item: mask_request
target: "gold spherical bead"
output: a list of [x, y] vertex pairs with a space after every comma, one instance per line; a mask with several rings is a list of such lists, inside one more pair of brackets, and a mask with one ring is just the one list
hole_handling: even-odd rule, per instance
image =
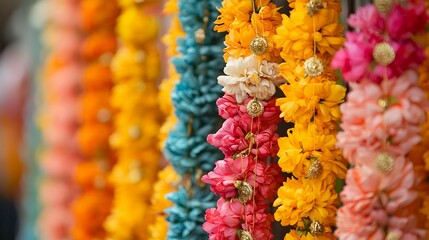
[[251, 41], [250, 45], [250, 49], [253, 54], [258, 55], [264, 54], [267, 51], [268, 47], [268, 41], [262, 36], [257, 36]]
[[194, 33], [195, 41], [199, 44], [203, 44], [206, 36], [205, 35], [205, 31], [201, 28], [197, 29]]
[[111, 117], [111, 111], [110, 113], [109, 109], [101, 108], [103, 109], [99, 109], [97, 113], [97, 120], [101, 123], [106, 123], [110, 121]]
[[307, 4], [307, 13], [309, 16], [313, 16], [318, 13], [319, 10], [323, 8], [323, 2], [320, 0], [310, 0]]
[[390, 11], [392, 7], [393, 3], [392, 0], [374, 0], [374, 4], [378, 11], [382, 13], [386, 13]]
[[141, 130], [139, 126], [138, 125], [134, 125], [128, 128], [128, 133], [129, 137], [130, 137], [135, 140], [141, 137]]
[[398, 236], [399, 235], [393, 232], [388, 232], [388, 233], [385, 238], [385, 240], [398, 240], [401, 238]]
[[386, 152], [381, 152], [383, 153], [378, 154], [375, 160], [377, 168], [382, 171], [386, 173], [388, 173], [392, 171], [394, 167], [394, 161], [393, 156]]
[[394, 61], [396, 56], [393, 48], [390, 44], [386, 42], [383, 42], [376, 45], [373, 51], [373, 56], [374, 58], [377, 62], [378, 63], [385, 66], [390, 64]]
[[243, 229], [240, 233], [240, 240], [252, 240], [254, 239], [252, 235], [248, 232], [244, 230]]
[[322, 224], [321, 224], [317, 221], [313, 221], [310, 226], [310, 233], [314, 236], [316, 237], [322, 235], [324, 232], [324, 228]]
[[253, 190], [250, 184], [245, 181], [241, 181], [237, 180], [234, 185], [238, 190], [238, 194], [237, 198], [240, 202], [245, 203], [249, 201], [252, 198], [253, 194]]
[[254, 98], [250, 101], [248, 103], [246, 107], [247, 111], [247, 112], [252, 118], [260, 116], [263, 112], [264, 111], [264, 107], [262, 103]]
[[323, 73], [324, 69], [323, 63], [322, 62], [319, 58], [315, 57], [311, 57], [304, 62], [304, 69], [307, 75], [311, 77], [315, 77], [319, 76]]

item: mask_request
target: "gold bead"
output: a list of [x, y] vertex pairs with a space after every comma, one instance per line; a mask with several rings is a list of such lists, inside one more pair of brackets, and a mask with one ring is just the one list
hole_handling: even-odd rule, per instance
[[101, 175], [97, 175], [94, 179], [94, 187], [97, 189], [104, 189], [106, 185], [106, 182], [103, 176]]
[[251, 41], [250, 45], [250, 49], [253, 54], [258, 55], [264, 54], [267, 51], [268, 47], [268, 43], [266, 39], [262, 36], [257, 36]]
[[263, 112], [264, 111], [264, 107], [262, 103], [255, 98], [248, 102], [248, 103], [246, 107], [247, 111], [247, 112], [252, 118], [260, 116]]
[[194, 36], [197, 43], [199, 44], [203, 44], [206, 36], [205, 35], [205, 31], [201, 28], [197, 29], [194, 33]]
[[324, 71], [324, 67], [322, 62], [319, 58], [315, 57], [311, 57], [304, 62], [304, 69], [306, 73], [307, 76], [314, 77], [320, 76], [323, 72]]
[[128, 134], [131, 138], [135, 140], [141, 137], [141, 131], [139, 126], [138, 125], [134, 125], [128, 128]]
[[373, 51], [373, 56], [374, 58], [377, 62], [378, 63], [385, 66], [390, 64], [394, 61], [396, 56], [395, 53], [395, 52], [392, 46], [386, 42], [383, 42], [376, 45]]
[[323, 2], [320, 0], [310, 0], [307, 4], [307, 14], [310, 16], [314, 16], [319, 10], [323, 8]]
[[105, 65], [110, 65], [111, 61], [113, 57], [113, 53], [108, 52], [103, 54], [98, 58], [98, 59], [100, 63], [104, 64]]
[[313, 161], [312, 159], [312, 162], [307, 172], [307, 177], [310, 179], [314, 179], [318, 178], [321, 174], [323, 170], [323, 167], [320, 161], [316, 158], [315, 157]]
[[394, 167], [394, 161], [393, 156], [386, 152], [381, 152], [383, 153], [378, 154], [375, 160], [377, 168], [382, 171], [386, 173], [388, 173], [392, 171]]
[[201, 188], [202, 188], [206, 185], [205, 184], [201, 179], [204, 174], [204, 173], [201, 169], [197, 169], [195, 175], [195, 181], [197, 185]]
[[146, 53], [142, 50], [138, 51], [137, 51], [135, 55], [135, 61], [139, 63], [143, 62], [144, 61], [146, 57]]
[[393, 3], [392, 0], [374, 0], [374, 4], [378, 11], [382, 13], [386, 13], [390, 11], [392, 7]]
[[382, 98], [378, 100], [378, 105], [383, 108], [384, 108], [384, 109], [388, 107], [388, 101], [385, 99]]
[[388, 233], [385, 238], [385, 240], [398, 240], [401, 238], [398, 236], [399, 235], [393, 232], [388, 232]]
[[324, 232], [324, 228], [322, 224], [321, 224], [317, 221], [313, 221], [310, 226], [310, 233], [314, 236], [316, 237], [322, 235]]
[[251, 240], [255, 239], [253, 237], [248, 231], [242, 230], [240, 233], [240, 240]]
[[143, 176], [143, 173], [141, 167], [141, 162], [138, 160], [134, 160], [129, 164], [128, 171], [128, 178], [129, 182], [134, 184], [138, 183], [142, 180]]
[[101, 108], [103, 109], [99, 109], [97, 113], [97, 120], [101, 123], [106, 123], [110, 121], [111, 117], [111, 111], [110, 113], [109, 109]]
[[241, 181], [237, 180], [234, 185], [238, 190], [238, 195], [237, 199], [244, 204], [245, 203], [249, 201], [252, 197], [253, 193], [253, 190], [250, 184], [244, 181]]

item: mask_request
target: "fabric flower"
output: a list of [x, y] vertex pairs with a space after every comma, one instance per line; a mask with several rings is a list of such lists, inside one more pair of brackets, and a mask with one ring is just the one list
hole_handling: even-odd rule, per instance
[[255, 97], [262, 100], [266, 100], [275, 94], [275, 83], [279, 81], [277, 64], [268, 62], [264, 60], [259, 64], [256, 56], [253, 55], [248, 57], [235, 59], [236, 58], [229, 58], [226, 66], [224, 69], [226, 76], [218, 76], [218, 83], [225, 87], [221, 90], [230, 95], [235, 95], [237, 102], [241, 103], [249, 96]]

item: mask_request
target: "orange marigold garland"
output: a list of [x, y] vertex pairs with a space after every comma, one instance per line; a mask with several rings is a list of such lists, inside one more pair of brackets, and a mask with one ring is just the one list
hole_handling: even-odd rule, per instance
[[80, 185], [81, 191], [80, 197], [74, 203], [73, 212], [75, 220], [72, 234], [73, 238], [81, 240], [99, 238], [105, 238], [106, 234], [103, 227], [103, 223], [110, 211], [112, 203], [112, 189], [107, 180], [108, 173], [115, 160], [114, 155], [109, 146], [108, 139], [112, 132], [111, 116], [113, 111], [108, 100], [111, 94], [112, 76], [109, 68], [110, 60], [117, 48], [117, 42], [113, 27], [114, 27], [118, 10], [115, 2], [98, 0], [82, 0], [80, 11], [82, 15], [82, 27], [87, 35], [81, 50], [82, 55], [86, 62], [83, 83], [83, 94], [81, 100], [81, 127], [79, 131], [79, 141], [81, 150], [85, 157], [85, 161], [78, 165], [75, 175], [76, 182]]
[[336, 84], [337, 79], [330, 64], [334, 53], [341, 47], [344, 40], [342, 33], [344, 27], [338, 22], [341, 11], [340, 1], [334, 0], [289, 0], [291, 11], [289, 16], [283, 15], [282, 25], [277, 28], [277, 33], [274, 37], [275, 45], [281, 49], [281, 55], [285, 62], [280, 65], [280, 72], [287, 81], [280, 88], [286, 96], [278, 99], [276, 103], [282, 111], [281, 116], [284, 120], [295, 124], [293, 128], [288, 130], [287, 136], [279, 139], [279, 164], [283, 171], [292, 174], [278, 191], [278, 196], [273, 205], [277, 207], [274, 217], [284, 226], [289, 226], [294, 229], [285, 235], [285, 239], [334, 239], [332, 232], [335, 225], [335, 217], [338, 204], [338, 196], [334, 188], [337, 178], [345, 178], [346, 164], [335, 144], [336, 140], [337, 122], [340, 118], [339, 104], [343, 102], [346, 90], [343, 86]]
[[115, 81], [111, 103], [115, 110], [114, 120], [115, 130], [110, 139], [111, 146], [117, 151], [118, 161], [110, 175], [110, 179], [114, 186], [115, 193], [112, 211], [104, 224], [109, 238], [119, 240], [124, 239], [149, 239], [148, 227], [155, 219], [155, 215], [150, 206], [150, 199], [153, 192], [153, 184], [157, 177], [161, 158], [160, 151], [157, 147], [157, 140], [159, 132], [161, 116], [157, 101], [157, 85], [160, 75], [160, 58], [157, 48], [155, 47], [159, 28], [157, 13], [159, 6], [159, 1], [150, 1], [136, 2], [118, 1], [122, 7], [121, 14], [118, 18], [116, 30], [122, 45], [113, 59], [112, 66]]

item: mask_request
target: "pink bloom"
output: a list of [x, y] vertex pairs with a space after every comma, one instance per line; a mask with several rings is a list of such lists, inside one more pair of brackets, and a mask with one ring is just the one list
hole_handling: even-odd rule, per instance
[[[244, 119], [240, 121], [236, 121], [233, 119], [227, 119], [223, 124], [221, 129], [217, 133], [208, 135], [207, 141], [214, 146], [219, 148], [226, 156], [233, 156], [248, 149], [251, 141], [250, 137], [246, 138], [249, 132], [254, 133], [254, 138], [255, 142], [253, 146], [250, 154], [257, 155], [261, 158], [264, 158], [268, 156], [274, 156], [278, 150], [277, 140], [279, 135], [275, 133], [277, 126], [273, 124], [266, 129], [257, 129], [257, 125], [254, 125]], [[256, 135], [257, 130], [261, 130]]]
[[[414, 175], [412, 163], [403, 157], [399, 156], [394, 158], [395, 162], [392, 172], [386, 173], [382, 172], [368, 161], [368, 165], [358, 165], [349, 171], [346, 178], [346, 185], [341, 193], [341, 198], [343, 205], [338, 212], [337, 224], [338, 230], [334, 233], [341, 239], [384, 239], [384, 228], [387, 227], [389, 231], [401, 232], [406, 232], [411, 235], [420, 234], [420, 230], [416, 229], [416, 224], [413, 220], [413, 216], [403, 216], [406, 221], [410, 221], [401, 225], [401, 220], [397, 217], [405, 209], [416, 199], [417, 193], [412, 190], [414, 182]], [[368, 155], [367, 158], [374, 160], [377, 152]]]
[[[343, 149], [343, 154], [351, 163], [356, 164], [359, 159], [364, 159], [361, 155], [368, 151], [376, 151], [380, 149], [382, 140], [387, 139], [389, 143], [387, 145], [387, 150], [395, 154], [407, 154], [410, 150], [419, 140], [420, 125], [425, 121], [425, 109], [428, 105], [423, 92], [417, 85], [417, 74], [413, 71], [408, 71], [399, 78], [390, 80], [384, 81], [379, 85], [366, 81], [359, 84], [349, 84], [352, 90], [348, 95], [348, 101], [340, 106], [343, 117], [341, 126], [343, 130], [337, 134], [338, 139], [337, 146]], [[385, 98], [392, 102], [386, 110], [377, 103], [381, 98]]]
[[237, 230], [240, 229], [240, 222], [241, 214], [243, 210], [243, 206], [240, 202], [236, 201], [226, 201], [222, 198], [217, 201], [217, 208], [212, 208], [206, 210], [205, 222], [202, 227], [209, 235], [209, 240], [220, 240], [224, 239], [233, 240], [237, 239]]
[[42, 211], [39, 217], [38, 224], [40, 231], [40, 235], [42, 239], [51, 240], [64, 239], [71, 235], [69, 231], [72, 225], [72, 219], [68, 208], [49, 208], [49, 209]]
[[252, 158], [254, 157], [247, 157], [234, 159], [230, 158], [221, 161], [217, 161], [215, 169], [213, 171], [202, 177], [203, 182], [211, 185], [211, 190], [222, 197], [228, 199], [237, 197], [237, 190], [234, 184], [238, 181], [245, 181], [251, 185], [256, 191], [255, 195], [273, 202], [277, 189], [281, 184], [283, 179], [280, 175], [280, 169], [277, 164], [271, 164], [267, 166], [261, 161], [257, 162]]
[[370, 34], [378, 34], [384, 30], [384, 19], [374, 5], [370, 4], [368, 4], [364, 6], [359, 8], [355, 14], [350, 15], [349, 19], [348, 20], [349, 25], [354, 28], [358, 31], [364, 31]]
[[[232, 118], [237, 121], [239, 121], [244, 118], [250, 121], [251, 117], [247, 113], [247, 103], [253, 99], [253, 97], [246, 98], [243, 103], [237, 103], [234, 96], [226, 94], [222, 98], [217, 99], [217, 104], [219, 111], [219, 115], [225, 119]], [[264, 106], [264, 110], [261, 116], [253, 119], [255, 125], [257, 124], [264, 128], [265, 128], [273, 124], [277, 124], [280, 120], [279, 116], [280, 114], [280, 110], [275, 104], [276, 98], [272, 98], [267, 101], [263, 101], [259, 100], [262, 104]]]
[[68, 204], [69, 204], [74, 195], [73, 189], [73, 185], [71, 181], [46, 180], [42, 183], [40, 191], [40, 197], [42, 204], [51, 207], [61, 207], [68, 208]]
[[424, 1], [419, 0], [417, 3], [409, 4], [406, 6], [402, 4], [395, 4], [386, 19], [386, 24], [387, 30], [389, 37], [397, 41], [402, 40], [406, 38], [411, 38], [415, 35], [424, 31], [428, 20], [428, 16], [425, 8]]

